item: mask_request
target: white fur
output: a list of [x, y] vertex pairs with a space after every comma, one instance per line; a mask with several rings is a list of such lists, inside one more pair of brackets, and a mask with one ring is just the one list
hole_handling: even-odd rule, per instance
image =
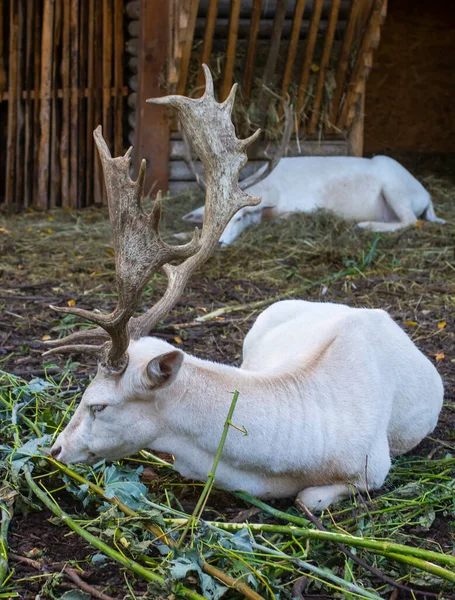
[[[233, 422], [248, 429], [247, 437], [236, 429], [230, 428], [216, 476], [217, 486], [229, 490], [242, 489], [260, 497], [283, 497], [297, 494], [312, 510], [321, 510], [334, 501], [348, 495], [354, 487], [376, 489], [382, 485], [390, 467], [391, 456], [409, 451], [434, 429], [442, 405], [443, 387], [436, 369], [383, 310], [355, 309], [341, 305], [294, 300], [275, 303], [259, 316], [244, 342], [244, 355], [241, 369], [192, 357], [155, 338], [143, 338], [130, 344], [128, 366], [121, 377], [108, 377], [99, 372], [87, 389], [70, 423], [54, 443], [53, 452], [63, 462], [92, 462], [100, 458], [119, 459], [146, 447], [175, 455], [175, 468], [185, 477], [203, 480], [211, 468], [234, 391], [240, 392]], [[164, 386], [157, 382], [165, 362], [169, 377]], [[108, 405], [103, 411], [91, 414], [89, 405]]]
[[[283, 158], [269, 176], [259, 183], [248, 188], [250, 195], [263, 197], [259, 206], [242, 208], [230, 221], [220, 239], [222, 245], [231, 244], [245, 228], [262, 220], [264, 209], [269, 209], [269, 216], [275, 217], [297, 212], [311, 213], [318, 209], [325, 209], [345, 219], [357, 221], [360, 227], [367, 227], [377, 231], [393, 231], [415, 223], [419, 217], [442, 223], [446, 222], [436, 217], [429, 193], [406, 169], [393, 159], [383, 156], [377, 156], [372, 159], [349, 157], [303, 157]], [[188, 222], [202, 222], [204, 210], [202, 206], [182, 218]]]

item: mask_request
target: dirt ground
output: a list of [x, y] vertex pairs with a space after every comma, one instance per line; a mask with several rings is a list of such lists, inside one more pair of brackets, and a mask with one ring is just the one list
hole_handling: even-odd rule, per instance
[[[388, 311], [436, 366], [444, 380], [445, 405], [436, 431], [416, 449], [415, 454], [437, 458], [455, 450], [455, 173], [453, 162], [409, 158], [408, 163], [432, 193], [437, 214], [449, 220], [446, 226], [424, 222], [395, 234], [381, 234], [369, 265], [364, 261], [375, 240], [375, 235], [327, 215], [299, 215], [277, 223], [266, 223], [245, 232], [241, 239], [231, 247], [219, 251], [193, 279], [180, 302], [154, 334], [200, 357], [232, 364], [240, 364], [242, 341], [259, 311], [248, 305], [255, 302], [284, 296], [346, 303], [353, 306], [381, 307]], [[72, 317], [62, 317], [49, 309], [49, 304], [70, 305], [91, 309], [110, 310], [114, 304], [113, 254], [106, 208], [75, 212], [61, 210], [50, 213], [29, 212], [19, 216], [0, 216], [0, 369], [28, 379], [47, 373], [57, 376], [65, 366], [73, 368], [83, 382], [94, 372], [94, 362], [83, 356], [43, 359], [41, 340], [74, 330], [77, 320]], [[61, 569], [66, 560], [81, 559], [92, 555], [93, 551], [74, 535], [63, 535], [61, 528], [47, 521], [48, 513], [23, 512], [14, 516], [10, 536], [11, 548], [19, 555], [32, 557], [45, 555], [46, 570]], [[200, 203], [200, 198], [183, 196], [166, 201], [163, 225], [164, 234], [171, 242], [173, 232], [185, 230], [178, 217]], [[28, 564], [12, 561], [16, 570], [14, 577], [21, 597], [31, 598], [42, 589], [44, 575]], [[124, 574], [109, 564], [94, 571], [88, 581], [105, 586], [108, 592], [119, 597], [126, 593]], [[449, 518], [439, 514], [428, 533], [444, 549], [451, 549], [455, 541], [455, 530]], [[143, 302], [143, 310], [164, 290], [164, 277], [158, 274], [147, 288]], [[229, 519], [247, 506], [228, 496], [223, 509]], [[216, 309], [233, 306], [241, 308], [210, 319], [203, 324], [193, 320]], [[180, 501], [189, 510], [194, 502], [193, 489], [189, 486]], [[146, 586], [133, 576], [127, 575], [137, 595], [141, 594]], [[210, 499], [212, 506], [223, 494], [217, 494]]]

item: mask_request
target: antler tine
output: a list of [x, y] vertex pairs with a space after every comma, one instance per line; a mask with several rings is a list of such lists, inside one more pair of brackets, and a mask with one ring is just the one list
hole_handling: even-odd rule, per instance
[[239, 185], [244, 190], [258, 183], [270, 175], [285, 154], [291, 138], [293, 130], [293, 107], [289, 100], [289, 95], [286, 100], [285, 100], [267, 88], [266, 88], [269, 93], [274, 96], [282, 102], [284, 109], [285, 124], [282, 137], [281, 142], [274, 156], [268, 163], [265, 169], [260, 169], [249, 177], [242, 180]]
[[168, 287], [163, 297], [144, 314], [131, 320], [130, 327], [132, 338], [147, 335], [151, 330], [176, 303], [190, 277], [210, 256], [218, 245], [218, 241], [226, 225], [238, 210], [249, 205], [258, 205], [260, 198], [250, 196], [239, 188], [238, 179], [240, 171], [247, 161], [246, 148], [258, 138], [260, 130], [244, 140], [237, 139], [231, 117], [232, 107], [235, 99], [236, 85], [234, 85], [227, 99], [222, 103], [218, 103], [214, 96], [212, 76], [207, 66], [203, 65], [206, 82], [206, 89], [202, 98], [194, 99], [175, 95], [149, 100], [147, 102], [172, 105], [178, 110], [181, 122], [186, 133], [203, 164], [206, 174], [206, 197], [203, 226], [199, 250], [179, 265], [166, 264], [163, 268], [168, 278]]

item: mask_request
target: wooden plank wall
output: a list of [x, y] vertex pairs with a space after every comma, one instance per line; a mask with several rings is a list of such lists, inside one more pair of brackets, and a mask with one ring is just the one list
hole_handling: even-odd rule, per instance
[[103, 192], [92, 134], [94, 127], [103, 124], [103, 133], [112, 152], [118, 154], [124, 152], [124, 107], [127, 90], [124, 80], [124, 0], [1, 0], [0, 7], [4, 34], [0, 40], [0, 126], [6, 129], [0, 132], [0, 165], [0, 205], [12, 211], [30, 208], [44, 209], [56, 207], [79, 208], [103, 201]]

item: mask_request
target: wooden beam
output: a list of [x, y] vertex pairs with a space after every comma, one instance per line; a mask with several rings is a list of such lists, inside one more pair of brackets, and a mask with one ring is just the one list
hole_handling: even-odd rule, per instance
[[136, 123], [134, 153], [134, 162], [136, 174], [142, 159], [146, 159], [147, 164], [145, 188], [148, 192], [153, 187], [154, 191], [168, 189], [170, 127], [165, 108], [158, 105], [146, 104], [146, 99], [166, 95], [166, 75], [163, 71], [163, 65], [167, 65], [169, 58], [169, 38], [170, 0], [141, 0], [141, 9], [138, 66], [138, 86], [136, 112]]
[[32, 203], [33, 181], [33, 126], [32, 93], [34, 81], [33, 67], [34, 39], [34, 34], [33, 29], [35, 13], [35, 0], [28, 0], [26, 7], [26, 47], [25, 70], [25, 90], [27, 94], [25, 100], [25, 112], [24, 116], [25, 136], [24, 163], [24, 207], [26, 208]]
[[319, 67], [319, 73], [313, 105], [313, 110], [307, 129], [307, 133], [310, 135], [314, 134], [315, 130], [320, 118], [320, 111], [323, 95], [326, 72], [328, 68], [329, 64], [338, 17], [341, 0], [332, 0], [328, 26], [325, 38], [322, 56]]
[[243, 100], [246, 105], [249, 101], [251, 92], [254, 69], [254, 64], [255, 60], [257, 39], [259, 30], [262, 0], [253, 0], [250, 31], [245, 69], [243, 83]]
[[93, 187], [94, 165], [94, 146], [93, 131], [98, 124], [94, 122], [95, 84], [95, 5], [94, 7], [95, 0], [88, 0], [88, 38], [87, 61], [87, 114], [85, 142], [86, 144], [86, 161], [87, 167], [85, 181], [85, 192], [86, 204], [93, 203]]
[[234, 66], [235, 62], [237, 40], [238, 34], [238, 28], [241, 4], [241, 0], [231, 0], [230, 10], [228, 38], [223, 78], [219, 100], [224, 101], [229, 94], [232, 86]]

